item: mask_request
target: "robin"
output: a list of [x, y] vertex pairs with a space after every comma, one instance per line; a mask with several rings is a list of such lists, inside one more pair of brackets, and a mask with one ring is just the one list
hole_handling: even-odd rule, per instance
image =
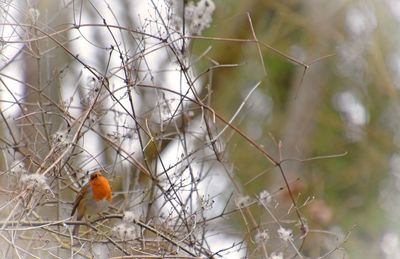
[[[100, 171], [98, 171], [91, 174], [89, 182], [85, 185], [82, 188], [77, 195], [72, 209], [71, 216], [73, 216], [77, 210], [77, 220], [81, 220], [82, 218], [100, 213], [106, 210], [111, 202], [112, 198], [112, 191], [109, 182], [106, 177], [103, 176]], [[75, 225], [73, 231], [73, 235], [77, 235], [79, 232], [79, 225]]]

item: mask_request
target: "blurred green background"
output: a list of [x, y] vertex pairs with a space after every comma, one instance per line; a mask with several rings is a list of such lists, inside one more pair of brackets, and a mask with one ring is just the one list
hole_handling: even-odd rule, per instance
[[[400, 258], [399, 227], [398, 219], [399, 201], [397, 197], [400, 189], [399, 122], [400, 109], [398, 97], [400, 72], [399, 32], [400, 16], [400, 2], [394, 0], [380, 1], [298, 1], [294, 0], [280, 1], [269, 0], [225, 1], [215, 1], [217, 6], [214, 16], [213, 24], [204, 35], [210, 37], [241, 39], [254, 39], [247, 14], [249, 14], [258, 40], [271, 48], [261, 46], [262, 58], [268, 74], [263, 71], [261, 59], [256, 44], [213, 40], [196, 40], [193, 45], [195, 53], [199, 55], [211, 45], [211, 50], [207, 53], [208, 61], [220, 64], [237, 64], [234, 68], [221, 67], [213, 71], [213, 107], [227, 118], [232, 116], [249, 91], [258, 81], [262, 82], [250, 99], [234, 124], [268, 150], [275, 158], [279, 159], [278, 142], [282, 140], [281, 157], [301, 159], [347, 153], [343, 156], [318, 159], [302, 163], [290, 162], [283, 164], [300, 202], [310, 198], [314, 201], [301, 210], [309, 220], [310, 229], [336, 230], [350, 236], [343, 246], [350, 258]], [[272, 165], [252, 147], [236, 134], [228, 142], [227, 154], [234, 164], [236, 173], [245, 187], [245, 193], [255, 195], [265, 188], [272, 192], [284, 184], [278, 171], [270, 170]], [[288, 57], [310, 66], [302, 79], [304, 67], [291, 61]], [[205, 68], [210, 64], [205, 61], [199, 69]], [[280, 55], [275, 51], [283, 52], [287, 57]], [[259, 177], [252, 179], [265, 170]]]

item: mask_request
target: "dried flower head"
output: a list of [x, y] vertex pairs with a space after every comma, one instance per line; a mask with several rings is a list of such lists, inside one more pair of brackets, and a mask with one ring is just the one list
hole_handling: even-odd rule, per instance
[[28, 10], [29, 16], [30, 21], [31, 19], [32, 24], [36, 24], [39, 18], [40, 14], [39, 10], [35, 8], [31, 8]]
[[259, 199], [260, 203], [264, 205], [265, 206], [267, 206], [271, 204], [272, 200], [272, 196], [269, 191], [263, 190], [259, 195]]
[[283, 259], [283, 253], [281, 252], [272, 252], [269, 258], [270, 259]]
[[47, 179], [44, 175], [36, 173], [32, 174], [23, 174], [21, 177], [21, 184], [27, 189], [28, 189], [49, 190], [50, 188], [48, 184], [47, 183]]
[[256, 233], [255, 238], [256, 243], [263, 243], [267, 241], [270, 237], [267, 230], [263, 230]]
[[68, 137], [68, 132], [64, 131], [58, 131], [52, 135], [51, 138], [55, 146], [56, 145], [57, 145], [61, 147], [65, 147], [71, 144], [71, 142]]
[[190, 1], [185, 8], [185, 17], [189, 23], [188, 22], [190, 32], [195, 35], [200, 35], [202, 31], [210, 26], [212, 20], [212, 16], [215, 9], [215, 3], [211, 0], [201, 0], [196, 3]]
[[121, 223], [115, 226], [114, 226], [113, 230], [119, 238], [120, 238], [124, 240], [131, 240], [135, 239], [138, 235], [137, 233], [138, 233], [136, 226], [131, 224], [127, 225], [126, 223]]
[[15, 160], [11, 165], [10, 170], [12, 174], [16, 175], [20, 175], [26, 173], [27, 171], [25, 167], [24, 162], [20, 160]]
[[292, 240], [292, 230], [290, 229], [286, 229], [281, 226], [277, 231], [279, 238], [283, 239], [282, 240], [286, 242]]
[[252, 201], [252, 199], [248, 196], [241, 196], [236, 199], [236, 206], [239, 208], [243, 208], [248, 206], [251, 205]]
[[123, 222], [127, 223], [131, 223], [135, 222], [138, 218], [136, 214], [132, 211], [124, 211], [123, 218], [122, 217]]

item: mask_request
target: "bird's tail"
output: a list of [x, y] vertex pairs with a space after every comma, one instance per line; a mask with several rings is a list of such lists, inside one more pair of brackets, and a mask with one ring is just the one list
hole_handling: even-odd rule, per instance
[[[73, 236], [78, 236], [79, 232], [80, 224], [75, 224], [73, 230]], [[78, 215], [77, 220], [77, 221], [81, 221], [82, 217], [79, 217]]]
[[79, 232], [79, 227], [81, 226], [77, 224], [77, 225], [74, 226], [73, 230], [72, 234], [73, 232], [73, 236], [77, 236]]

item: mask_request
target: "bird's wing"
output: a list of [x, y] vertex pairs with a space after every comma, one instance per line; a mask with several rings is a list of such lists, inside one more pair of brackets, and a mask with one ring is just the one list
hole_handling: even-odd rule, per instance
[[86, 193], [88, 188], [88, 184], [84, 185], [86, 186], [83, 186], [79, 193], [77, 194], [73, 207], [71, 214], [72, 217], [74, 215], [76, 210], [78, 206], [82, 200]]

